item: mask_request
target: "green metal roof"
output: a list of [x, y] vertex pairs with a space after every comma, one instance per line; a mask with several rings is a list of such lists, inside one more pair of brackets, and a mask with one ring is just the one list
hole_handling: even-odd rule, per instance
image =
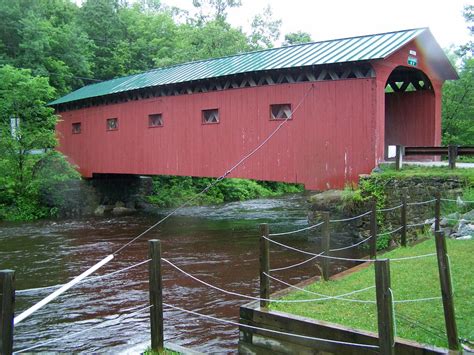
[[420, 28], [393, 32], [309, 43], [244, 53], [225, 57], [191, 62], [153, 70], [138, 74], [89, 85], [81, 88], [50, 103], [50, 105], [54, 105], [149, 87], [173, 84], [251, 72], [316, 65], [379, 59], [385, 58], [422, 33], [429, 30], [425, 28]]

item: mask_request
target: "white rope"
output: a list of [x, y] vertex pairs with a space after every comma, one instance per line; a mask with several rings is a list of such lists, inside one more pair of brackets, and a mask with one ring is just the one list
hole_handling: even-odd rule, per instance
[[430, 199], [432, 200], [428, 200], [419, 202], [413, 202], [407, 203], [408, 206], [412, 206], [428, 204], [432, 203], [436, 201], [436, 199]]
[[387, 260], [394, 261], [399, 261], [410, 260], [415, 259], [429, 257], [438, 255], [435, 253], [431, 253], [429, 254], [419, 255], [406, 257], [394, 258], [390, 258]]
[[211, 316], [202, 314], [194, 311], [183, 309], [183, 308], [164, 303], [163, 304], [164, 306], [187, 313], [219, 322], [225, 323], [237, 326], [239, 327], [253, 329], [271, 333], [290, 336], [298, 338], [332, 343], [351, 346], [371, 348], [375, 349], [379, 346], [374, 345], [354, 343], [339, 341], [328, 339], [307, 336], [298, 334], [290, 333], [269, 329], [248, 325], [232, 321]]
[[339, 251], [348, 249], [353, 248], [362, 244], [368, 240], [372, 238], [372, 236], [370, 236], [362, 240], [355, 244], [344, 247], [332, 249], [328, 250], [331, 252]]
[[407, 228], [417, 227], [429, 225], [431, 223], [420, 222], [422, 223], [411, 224], [407, 224]]
[[368, 211], [360, 215], [348, 218], [342, 219], [337, 219], [328, 221], [331, 223], [342, 222], [344, 222], [350, 221], [361, 218], [372, 213], [372, 211]]
[[119, 318], [111, 319], [103, 321], [95, 325], [89, 327], [81, 331], [74, 333], [69, 334], [60, 338], [52, 339], [39, 344], [36, 344], [30, 347], [13, 352], [14, 354], [26, 352], [34, 349], [42, 347], [49, 344], [59, 342], [72, 337], [76, 337], [82, 334], [97, 328], [101, 327], [106, 324], [117, 321], [120, 321], [122, 316], [128, 317], [136, 315], [141, 313], [151, 308], [152, 304], [142, 308], [132, 313], [128, 314], [123, 314], [119, 315]]
[[452, 277], [452, 269], [450, 257], [448, 253], [446, 253], [447, 261], [448, 259], [449, 271], [449, 275], [452, 291], [454, 296], [455, 289], [454, 291], [454, 285]]
[[393, 327], [394, 333], [393, 342], [392, 346], [395, 346], [395, 342], [396, 342], [395, 338], [397, 334], [396, 313], [395, 315], [395, 300], [392, 289], [390, 287], [389, 290], [392, 297], [392, 304], [393, 322]]
[[393, 207], [381, 209], [378, 209], [377, 212], [386, 212], [398, 209], [402, 207], [404, 205], [402, 204], [398, 205]]
[[403, 230], [403, 226], [401, 226], [391, 231], [378, 234], [378, 236], [380, 236], [389, 235], [397, 232], [401, 230], [402, 228]]
[[312, 294], [329, 299], [333, 299], [351, 302], [362, 303], [376, 303], [376, 301], [364, 300], [346, 298], [343, 296], [347, 296], [359, 293], [375, 288], [375, 286], [370, 286], [363, 289], [358, 290], [336, 296], [331, 296], [304, 289], [294, 285], [288, 283], [282, 280], [268, 274], [264, 272], [264, 274], [270, 278], [287, 286], [306, 293]]
[[285, 270], [300, 266], [313, 260], [317, 258], [325, 252], [323, 252], [319, 254], [299, 263], [291, 265], [284, 267], [276, 268], [268, 270], [271, 271], [271, 272]]
[[166, 259], [162, 258], [161, 260], [164, 261], [174, 268], [190, 278], [208, 287], [216, 290], [223, 293], [239, 297], [253, 300], [258, 301], [266, 301], [276, 303], [306, 303], [311, 302], [324, 301], [332, 299], [340, 296], [340, 295], [328, 297], [316, 298], [312, 299], [292, 300], [270, 299], [262, 298], [254, 296], [246, 295], [231, 291], [229, 291], [211, 284], [200, 279], [194, 276], [180, 268], [176, 265]]
[[75, 278], [34, 305], [23, 312], [19, 315], [14, 318], [14, 325], [16, 326], [23, 320], [47, 304], [72, 287], [91, 274], [109, 262], [115, 257], [111, 254]]
[[463, 204], [461, 203], [474, 203], [474, 201], [466, 200], [458, 199], [460, 200], [448, 199], [442, 198], [441, 201], [454, 202]]
[[424, 298], [412, 299], [398, 300], [394, 302], [396, 303], [405, 303], [418, 302], [427, 301], [438, 300], [442, 298], [443, 297], [437, 296], [435, 297], [428, 297]]
[[[341, 260], [361, 262], [374, 262], [377, 260], [371, 259], [359, 259], [347, 258], [331, 256], [320, 254], [316, 254], [298, 249], [276, 241], [271, 239], [264, 236], [263, 237], [271, 242], [286, 248], [305, 254], [314, 256], [318, 256], [322, 258], [326, 258], [330, 259]], [[430, 253], [432, 254], [427, 254], [414, 256], [395, 258], [387, 258], [387, 260], [393, 261], [397, 261], [408, 260], [427, 257], [432, 256], [437, 254], [435, 253]]]
[[444, 219], [450, 221], [454, 221], [461, 222], [461, 221], [469, 223], [474, 223], [474, 220], [468, 220], [463, 218], [455, 219], [456, 218], [441, 217], [441, 219]]
[[280, 236], [294, 234], [305, 231], [311, 230], [320, 226], [324, 224], [324, 222], [320, 222], [320, 223], [303, 228], [291, 231], [286, 232], [274, 233], [269, 234], [269, 236]]
[[[140, 262], [130, 266], [124, 268], [107, 274], [91, 277], [84, 279], [77, 283], [78, 284], [89, 283], [87, 282], [95, 281], [99, 279], [107, 278], [116, 274], [124, 272], [136, 267], [137, 267], [149, 262], [152, 259], [147, 259], [147, 260]], [[43, 290], [58, 288], [64, 285], [65, 284], [59, 284], [57, 285], [49, 286], [45, 287], [33, 288], [28, 289], [18, 290], [14, 293], [17, 295], [21, 295], [26, 294], [32, 292]]]
[[273, 243], [281, 246], [294, 251], [313, 256], [318, 256], [320, 257], [333, 259], [340, 260], [356, 261], [361, 262], [373, 261], [374, 260], [366, 259], [356, 259], [344, 258], [329, 256], [321, 254], [317, 254], [298, 249], [282, 243], [276, 241], [267, 237], [263, 236], [264, 238]]

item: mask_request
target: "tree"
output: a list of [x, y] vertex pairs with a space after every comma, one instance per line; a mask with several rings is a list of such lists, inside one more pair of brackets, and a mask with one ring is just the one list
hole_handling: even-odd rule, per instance
[[72, 89], [83, 85], [83, 78], [90, 75], [90, 42], [77, 24], [77, 17], [78, 7], [69, 0], [2, 0], [0, 5], [0, 55], [3, 63], [31, 69], [34, 75], [49, 76], [50, 82], [57, 90], [58, 94], [64, 94]]
[[442, 120], [443, 144], [473, 145], [474, 139], [474, 58], [464, 58], [462, 61], [462, 67], [459, 73], [460, 80], [447, 82], [443, 87], [442, 108]]
[[[443, 87], [442, 108], [442, 136], [443, 144], [473, 145], [474, 139], [474, 71], [473, 42], [471, 39], [468, 43], [460, 47], [452, 53], [447, 53], [453, 63], [459, 65], [459, 80], [447, 82]], [[463, 13], [469, 29], [471, 37], [474, 36], [474, 28], [473, 24], [474, 20], [474, 6], [470, 5], [465, 7]]]
[[273, 19], [273, 13], [270, 6], [267, 6], [261, 14], [255, 15], [251, 24], [251, 32], [249, 38], [251, 45], [256, 49], [268, 48], [272, 48], [274, 42], [279, 38], [280, 34], [280, 28], [282, 23], [281, 19]]
[[210, 20], [214, 20], [225, 21], [227, 17], [227, 9], [230, 8], [241, 7], [241, 0], [193, 0], [193, 6], [199, 9], [199, 17], [198, 22], [201, 23], [206, 22]]
[[[50, 149], [55, 147], [56, 139], [54, 130], [57, 119], [52, 108], [44, 105], [55, 96], [55, 91], [49, 84], [46, 78], [32, 76], [30, 70], [22, 69], [17, 69], [9, 65], [0, 68], [0, 115], [0, 119], [0, 204], [14, 204], [35, 193], [32, 189], [33, 169], [36, 162], [41, 158], [41, 154], [37, 155], [30, 154], [34, 149]], [[11, 127], [12, 120], [20, 123], [15, 129]]]
[[287, 46], [297, 44], [305, 43], [310, 42], [312, 41], [310, 33], [299, 31], [297, 32], [289, 33], [285, 35], [285, 41], [283, 42], [283, 46]]

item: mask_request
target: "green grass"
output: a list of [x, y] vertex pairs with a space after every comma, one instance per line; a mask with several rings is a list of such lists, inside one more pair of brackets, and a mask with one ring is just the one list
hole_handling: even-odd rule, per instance
[[[452, 269], [452, 275], [454, 287], [454, 298], [456, 317], [459, 336], [474, 341], [474, 278], [472, 256], [474, 252], [474, 240], [461, 241], [448, 239], [447, 243]], [[320, 302], [284, 304], [280, 303], [271, 303], [271, 309], [344, 325], [363, 330], [377, 331], [376, 304], [366, 304], [343, 301], [332, 300]], [[436, 257], [428, 257], [390, 263], [392, 288], [395, 300], [413, 299], [440, 296], [439, 278]], [[397, 336], [402, 338], [411, 339], [419, 342], [438, 346], [447, 347], [446, 336], [440, 338], [429, 333], [417, 325], [407, 322], [407, 319], [418, 322], [424, 327], [429, 327], [441, 331], [443, 335], [445, 331], [442, 303], [440, 299], [422, 302], [400, 303], [395, 305]], [[350, 275], [342, 279], [326, 282], [316, 282], [305, 289], [329, 295], [337, 295], [372, 286], [375, 280], [373, 266]], [[431, 238], [414, 246], [397, 249], [387, 253], [383, 256], [393, 258], [426, 254], [435, 252], [435, 240]], [[375, 300], [375, 288], [349, 297], [357, 299]], [[290, 300], [314, 298], [318, 296], [298, 291], [283, 298]]]
[[404, 165], [401, 170], [395, 170], [394, 164], [382, 164], [380, 167], [381, 171], [373, 174], [374, 175], [379, 175], [385, 178], [399, 178], [422, 177], [434, 177], [438, 178], [455, 176], [458, 177], [465, 178], [467, 183], [474, 184], [474, 169], [466, 169], [462, 168], [450, 169], [447, 167], [430, 167], [422, 166]]
[[150, 349], [152, 348], [147, 348], [144, 352], [143, 354], [146, 355], [180, 355], [181, 353], [174, 351], [166, 349], [162, 350], [164, 351], [159, 352], [152, 350]]

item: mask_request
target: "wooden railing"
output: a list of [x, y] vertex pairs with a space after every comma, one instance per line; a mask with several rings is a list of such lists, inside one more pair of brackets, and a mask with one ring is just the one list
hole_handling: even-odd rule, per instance
[[396, 145], [396, 170], [401, 170], [403, 163], [403, 157], [407, 156], [426, 155], [435, 155], [439, 156], [446, 155], [448, 156], [449, 167], [453, 170], [456, 166], [456, 160], [458, 156], [467, 156], [469, 155], [474, 156], [474, 146], [463, 146], [451, 145], [442, 147], [442, 146], [437, 147], [435, 146], [408, 146]]

